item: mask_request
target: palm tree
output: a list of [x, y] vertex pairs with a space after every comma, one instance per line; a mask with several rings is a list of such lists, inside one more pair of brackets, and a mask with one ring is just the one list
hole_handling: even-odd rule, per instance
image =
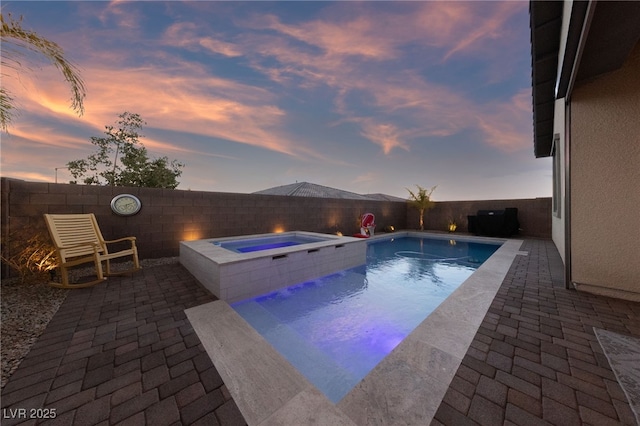
[[[23, 55], [20, 50], [26, 49], [43, 55], [51, 61], [61, 72], [66, 80], [70, 85], [72, 93], [72, 107], [80, 116], [84, 111], [83, 101], [86, 95], [84, 84], [76, 67], [65, 59], [63, 49], [56, 43], [48, 40], [32, 31], [23, 29], [21, 24], [22, 18], [18, 20], [13, 19], [11, 14], [7, 14], [6, 21], [4, 15], [0, 13], [0, 40], [2, 44], [2, 53], [1, 66], [16, 70], [25, 68], [19, 58]], [[0, 87], [0, 129], [6, 131], [15, 110], [14, 99], [4, 87]], [[8, 48], [13, 45], [14, 49]]]
[[433, 207], [434, 204], [430, 197], [435, 189], [436, 189], [437, 185], [430, 188], [431, 189], [426, 189], [416, 184], [417, 188], [418, 188], [417, 192], [414, 192], [407, 188], [406, 188], [410, 195], [408, 202], [410, 205], [418, 209], [419, 213], [419, 220], [420, 230], [424, 230], [424, 215], [425, 211]]

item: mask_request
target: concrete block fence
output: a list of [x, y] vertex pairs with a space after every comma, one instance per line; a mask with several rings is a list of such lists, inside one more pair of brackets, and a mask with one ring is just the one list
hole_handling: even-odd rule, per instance
[[[425, 214], [424, 223], [424, 228], [428, 230], [439, 230], [446, 231], [450, 218], [457, 222], [457, 232], [468, 232], [467, 216], [476, 214], [478, 210], [500, 210], [513, 207], [518, 208], [518, 216], [521, 230], [518, 236], [551, 239], [551, 212], [552, 202], [550, 198], [495, 200], [456, 201], [436, 202], [433, 208]], [[411, 208], [407, 209], [407, 227], [413, 229], [419, 226], [419, 217], [416, 209]]]
[[[391, 224], [397, 229], [415, 229], [419, 226], [417, 212], [402, 202], [314, 198], [131, 187], [114, 187], [31, 182], [8, 178], [1, 178], [1, 217], [3, 242], [12, 231], [25, 228], [46, 230], [43, 218], [44, 213], [94, 213], [106, 240], [132, 235], [136, 236], [141, 259], [178, 256], [179, 241], [250, 234], [300, 230], [324, 233], [343, 232], [346, 236], [358, 232], [358, 216], [367, 211], [376, 214], [377, 231]], [[524, 236], [551, 238], [551, 199], [544, 199], [453, 202], [438, 202], [425, 216], [425, 229], [445, 231], [448, 217], [465, 218], [458, 222], [460, 232], [466, 232], [466, 216], [480, 209], [497, 209], [517, 206]], [[132, 193], [142, 201], [143, 207], [137, 215], [130, 217], [120, 217], [110, 210], [111, 198], [120, 193]], [[3, 277], [7, 273], [3, 264]]]

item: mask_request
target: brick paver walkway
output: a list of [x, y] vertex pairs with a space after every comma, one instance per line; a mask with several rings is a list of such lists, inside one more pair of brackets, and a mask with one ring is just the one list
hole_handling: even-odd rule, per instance
[[[242, 425], [244, 421], [184, 314], [184, 309], [214, 300], [181, 265], [167, 265], [145, 269], [130, 277], [112, 278], [95, 288], [72, 291], [41, 337], [2, 391], [2, 425], [12, 425], [25, 420], [13, 419], [19, 409], [55, 408], [57, 418], [43, 424], [110, 425], [177, 425], [181, 424], [222, 425]], [[593, 296], [564, 289], [561, 259], [551, 241], [527, 240], [522, 248], [529, 256], [517, 256], [459, 369], [432, 423], [450, 425], [512, 425], [635, 424], [634, 417], [593, 333], [593, 326], [640, 337], [640, 304]]]
[[31, 412], [32, 408], [55, 409], [56, 419], [43, 424], [78, 425], [172, 425], [189, 424], [212, 425], [244, 425], [244, 420], [186, 317], [184, 309], [215, 300], [182, 266], [175, 264], [144, 269], [130, 276], [109, 278], [105, 283], [91, 288], [71, 291], [60, 309], [2, 391], [2, 425], [16, 424], [33, 414], [41, 417], [49, 412]]
[[526, 240], [521, 250], [530, 252], [528, 256], [517, 256], [456, 374], [432, 424], [459, 425], [558, 425], [567, 426], [584, 424], [599, 425], [637, 424], [623, 392], [618, 384], [594, 334], [593, 327], [640, 337], [640, 304], [596, 296], [565, 289], [561, 259], [553, 243], [549, 241]]

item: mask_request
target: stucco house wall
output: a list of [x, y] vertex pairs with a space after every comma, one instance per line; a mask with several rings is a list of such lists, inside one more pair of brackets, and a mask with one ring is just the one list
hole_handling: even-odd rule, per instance
[[572, 279], [577, 288], [601, 294], [640, 300], [640, 167], [640, 43], [638, 43], [622, 68], [575, 88], [572, 95], [571, 112], [571, 192]]

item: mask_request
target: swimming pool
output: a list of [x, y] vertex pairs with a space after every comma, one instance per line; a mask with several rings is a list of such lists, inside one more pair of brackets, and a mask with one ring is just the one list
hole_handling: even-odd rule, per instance
[[500, 247], [495, 244], [450, 240], [406, 237], [368, 243], [366, 266], [351, 269], [282, 289], [278, 291], [233, 304], [232, 307], [332, 402], [337, 403], [445, 299], [487, 259]]
[[[248, 424], [308, 424], [320, 418], [334, 424], [428, 424], [434, 416], [477, 331], [503, 282], [516, 256], [528, 255], [526, 251], [520, 251], [523, 240], [464, 236], [456, 236], [456, 240], [485, 241], [502, 243], [499, 249], [469, 277], [343, 398], [336, 404], [332, 403], [225, 301], [215, 301], [185, 310], [186, 315]], [[392, 234], [377, 234], [368, 241], [395, 238], [403, 236], [431, 236], [449, 240], [449, 235], [410, 231], [400, 231]]]

